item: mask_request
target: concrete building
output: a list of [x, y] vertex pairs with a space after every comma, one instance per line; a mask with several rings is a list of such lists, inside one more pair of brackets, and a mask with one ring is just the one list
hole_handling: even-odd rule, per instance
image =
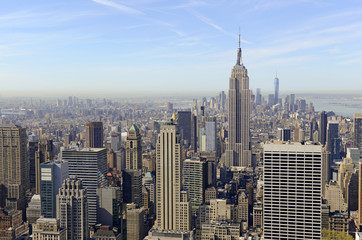
[[353, 115], [353, 119], [354, 135], [354, 147], [359, 149], [360, 151], [360, 158], [362, 158], [362, 114], [357, 114], [357, 113]]
[[107, 225], [111, 227], [116, 227], [120, 232], [122, 229], [122, 195], [120, 187], [105, 187], [97, 189], [98, 207], [97, 215], [98, 219], [97, 223], [99, 223], [103, 225]]
[[127, 169], [123, 171], [123, 202], [126, 203], [135, 203], [137, 207], [141, 207], [142, 205], [142, 174], [141, 170], [131, 169]]
[[106, 177], [107, 171], [107, 150], [103, 148], [84, 148], [82, 149], [73, 149], [62, 151], [62, 157], [63, 161], [68, 161], [69, 167], [69, 176], [76, 176], [82, 180], [82, 185], [87, 189], [88, 211], [89, 224], [91, 225], [97, 223], [97, 211], [98, 205], [96, 189], [99, 188], [105, 187], [107, 183]]
[[188, 147], [191, 143], [192, 127], [191, 111], [189, 110], [185, 110], [181, 111], [178, 111], [177, 114], [177, 124], [179, 132], [179, 133], [181, 136], [181, 142], [184, 146]]
[[263, 198], [264, 216], [263, 223], [265, 240], [278, 239], [321, 239], [321, 222], [322, 218], [321, 213], [322, 179], [322, 145], [303, 145], [295, 143], [293, 144], [264, 144], [264, 172], [263, 176], [264, 182], [264, 194]]
[[276, 76], [274, 80], [274, 105], [278, 103], [279, 97], [279, 78]]
[[203, 151], [206, 152], [211, 152], [216, 151], [216, 118], [212, 117], [208, 117], [205, 122], [205, 144], [205, 148], [201, 150]]
[[138, 128], [134, 123], [128, 131], [126, 141], [126, 169], [135, 169], [142, 170], [142, 147], [141, 136]]
[[191, 216], [183, 216], [181, 219], [181, 206], [182, 172], [182, 168], [180, 136], [177, 131], [177, 126], [172, 123], [168, 123], [161, 126], [156, 147], [156, 205], [157, 203], [156, 212], [156, 224], [157, 228], [167, 230], [175, 230], [188, 231], [191, 229], [184, 229], [179, 226], [188, 226], [182, 221], [191, 222]]
[[249, 226], [249, 210], [248, 199], [247, 194], [243, 191], [239, 193], [237, 206], [238, 218], [240, 220], [245, 224], [246, 222], [246, 226]]
[[188, 159], [183, 162], [183, 183], [184, 188], [188, 190], [189, 192], [191, 203], [192, 212], [193, 214], [197, 213], [200, 205], [204, 203], [205, 197], [205, 192], [207, 181], [207, 174], [206, 176], [207, 167], [206, 162], [199, 159]]
[[3, 240], [10, 240], [17, 239], [21, 236], [25, 234], [28, 234], [29, 232], [28, 224], [23, 222], [22, 218], [22, 214], [23, 215], [21, 210], [17, 210], [9, 206], [10, 207], [0, 208], [0, 239]]
[[53, 218], [39, 218], [33, 226], [33, 240], [67, 240], [67, 233], [65, 228], [60, 226], [60, 222], [59, 219]]
[[141, 240], [144, 238], [145, 234], [145, 228], [144, 224], [145, 214], [144, 208], [136, 208], [136, 205], [132, 203], [133, 204], [127, 204], [127, 209], [126, 213], [127, 221], [127, 239], [137, 240]]
[[52, 162], [45, 162], [40, 165], [40, 187], [41, 209], [41, 213], [44, 218], [56, 218], [56, 197], [62, 184], [65, 179], [69, 177], [68, 174], [68, 162], [58, 161], [54, 161]]
[[319, 141], [323, 147], [326, 143], [327, 139], [327, 113], [324, 111], [323, 110], [320, 114], [319, 127]]
[[26, 192], [29, 187], [27, 152], [27, 138], [26, 129], [12, 124], [13, 125], [0, 125], [0, 147], [1, 151], [0, 158], [0, 207], [8, 206], [25, 212], [26, 204]]
[[33, 195], [31, 200], [28, 204], [28, 206], [26, 210], [27, 221], [29, 224], [33, 224], [35, 223], [37, 219], [41, 217], [41, 204], [40, 195], [36, 194], [34, 195]]
[[228, 127], [229, 127], [228, 134], [229, 134], [226, 155], [226, 159], [225, 166], [240, 166], [247, 167], [251, 165], [250, 138], [250, 103], [251, 93], [249, 89], [249, 77], [246, 69], [242, 62], [242, 55], [239, 40], [239, 45], [237, 57], [237, 61], [234, 67], [233, 67], [229, 81], [229, 88]]
[[53, 160], [54, 155], [53, 151], [53, 144], [52, 140], [49, 140], [45, 138], [41, 138], [39, 141], [37, 150], [35, 153], [35, 190], [36, 194], [40, 194], [41, 175], [40, 171], [40, 167], [42, 163], [47, 162]]
[[87, 240], [89, 236], [88, 225], [88, 210], [87, 189], [83, 185], [81, 180], [74, 178], [68, 178], [63, 182], [62, 186], [59, 190], [59, 194], [57, 196], [57, 218], [60, 219], [60, 226], [66, 229], [67, 233], [67, 240]]
[[241, 231], [240, 223], [232, 223], [216, 221], [216, 222], [213, 221], [209, 223], [203, 223], [201, 226], [201, 240], [219, 239], [238, 240], [240, 239]]
[[348, 206], [346, 202], [345, 201], [341, 187], [335, 182], [330, 182], [330, 183], [326, 185], [325, 198], [327, 201], [327, 203], [330, 207], [330, 212], [334, 212], [336, 211], [341, 212], [345, 212], [348, 210]]
[[86, 125], [85, 129], [86, 133], [85, 135], [86, 137], [85, 146], [91, 148], [103, 148], [104, 135], [103, 134], [103, 123], [101, 122], [87, 122]]
[[356, 168], [359, 164], [360, 160], [360, 150], [357, 148], [347, 148], [347, 152], [346, 157], [348, 158], [352, 158], [352, 161], [354, 164]]

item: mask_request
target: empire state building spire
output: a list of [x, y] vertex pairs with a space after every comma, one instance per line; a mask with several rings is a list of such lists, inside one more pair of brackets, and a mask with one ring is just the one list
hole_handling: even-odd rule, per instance
[[239, 44], [237, 56], [237, 60], [236, 65], [237, 65], [241, 66], [242, 64], [242, 57], [241, 53], [242, 55], [240, 44], [241, 43], [240, 38], [240, 29], [239, 32]]

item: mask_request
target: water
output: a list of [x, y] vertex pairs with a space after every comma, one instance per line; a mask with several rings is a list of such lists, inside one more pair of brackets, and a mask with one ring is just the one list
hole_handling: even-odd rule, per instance
[[308, 104], [312, 102], [316, 111], [333, 111], [337, 115], [341, 115], [347, 117], [353, 117], [353, 113], [362, 113], [362, 94], [310, 94], [306, 95], [300, 94], [296, 94], [296, 98], [305, 98]]

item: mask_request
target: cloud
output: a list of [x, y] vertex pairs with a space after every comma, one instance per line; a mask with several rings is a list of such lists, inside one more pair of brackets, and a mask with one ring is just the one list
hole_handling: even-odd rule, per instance
[[222, 32], [224, 32], [223, 28], [216, 24], [210, 19], [197, 12], [193, 10], [188, 11], [194, 16], [204, 23]]
[[122, 12], [129, 14], [144, 14], [144, 13], [138, 10], [128, 7], [124, 5], [107, 0], [93, 0], [93, 2], [114, 8], [115, 8], [121, 11]]

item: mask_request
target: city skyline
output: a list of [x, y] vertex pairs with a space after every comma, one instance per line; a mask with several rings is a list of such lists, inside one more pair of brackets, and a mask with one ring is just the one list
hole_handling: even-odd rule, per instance
[[[234, 50], [237, 45], [237, 29], [241, 28], [242, 46], [252, 83], [250, 89], [262, 87], [269, 91], [273, 90], [273, 81], [276, 70], [280, 79], [280, 91], [292, 90], [307, 91], [317, 89], [341, 91], [362, 88], [359, 69], [362, 54], [360, 50], [362, 34], [358, 31], [362, 23], [362, 4], [356, 1], [343, 2], [305, 1], [253, 1], [228, 3], [217, 1], [175, 1], [168, 3], [161, 1], [146, 1], [140, 0], [129, 3], [113, 0], [64, 1], [60, 3], [50, 3], [42, 0], [19, 3], [15, 1], [3, 3], [0, 13], [0, 33], [2, 37], [0, 44], [0, 77], [2, 84], [1, 96], [26, 95], [48, 95], [72, 92], [95, 94], [111, 92], [138, 92], [145, 95], [156, 92], [175, 92], [189, 94], [189, 92], [215, 92], [227, 88], [229, 66], [233, 64]], [[345, 84], [341, 86], [341, 78]]]

